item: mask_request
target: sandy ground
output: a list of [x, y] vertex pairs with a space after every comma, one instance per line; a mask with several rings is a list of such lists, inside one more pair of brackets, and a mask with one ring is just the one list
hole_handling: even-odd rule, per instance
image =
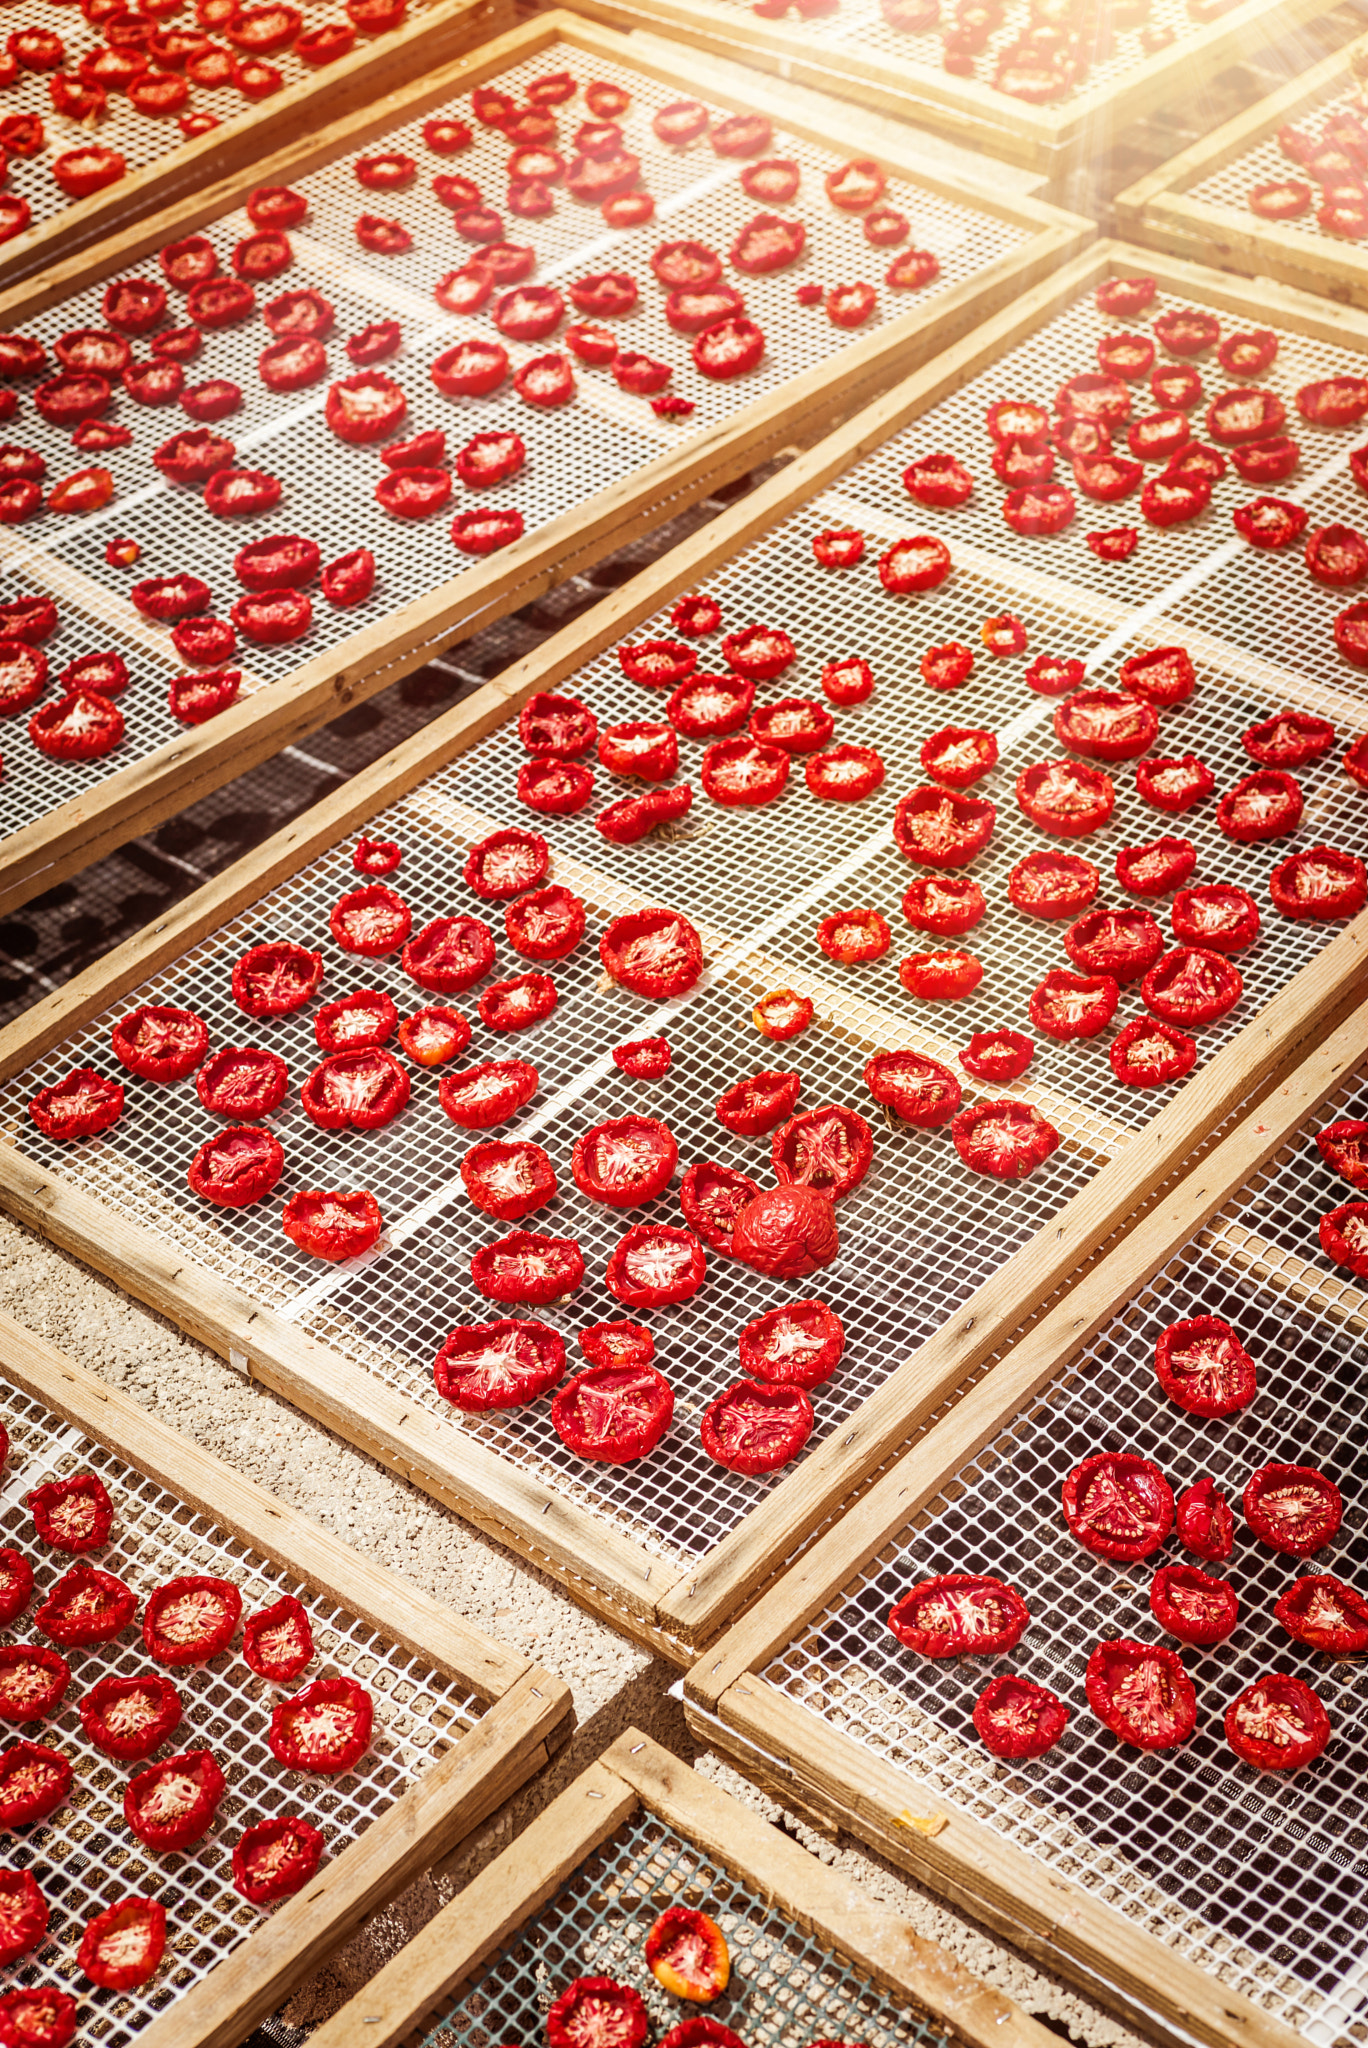
[[1124, 2027], [929, 1896], [847, 1837], [829, 1842], [756, 1790], [717, 1755], [696, 1752], [679, 1704], [667, 1695], [679, 1674], [578, 1608], [553, 1583], [460, 1522], [453, 1514], [259, 1387], [252, 1387], [212, 1354], [8, 1218], [0, 1215], [0, 1307], [150, 1410], [368, 1555], [456, 1608], [470, 1621], [549, 1667], [572, 1687], [579, 1727], [567, 1749], [438, 1871], [426, 1874], [299, 1990], [279, 2017], [292, 2029], [306, 2030], [331, 2013], [627, 1726], [634, 1724], [769, 1818], [890, 1907], [1061, 2032], [1095, 2048], [1136, 2041]]

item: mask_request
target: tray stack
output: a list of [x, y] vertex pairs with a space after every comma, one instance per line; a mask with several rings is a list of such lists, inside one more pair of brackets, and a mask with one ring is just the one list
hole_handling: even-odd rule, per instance
[[[373, 447], [344, 446], [323, 423], [329, 382], [274, 392], [257, 371], [268, 333], [261, 314], [211, 332], [184, 376], [187, 388], [218, 377], [238, 384], [244, 401], [214, 427], [233, 442], [237, 464], [275, 475], [285, 494], [268, 514], [219, 518], [153, 467], [151, 455], [186, 418], [178, 405], [115, 405], [133, 441], [99, 458], [114, 480], [112, 501], [80, 520], [49, 512], [0, 532], [0, 569], [9, 588], [51, 594], [62, 612], [50, 659], [113, 647], [129, 664], [122, 743], [99, 760], [51, 762], [15, 730], [0, 795], [0, 911], [11, 909], [417, 667], [438, 651], [574, 575], [784, 449], [807, 444], [1089, 240], [1090, 227], [1033, 198], [990, 193], [889, 159], [887, 192], [941, 268], [922, 290], [883, 290], [875, 317], [854, 333], [795, 300], [796, 281], [882, 274], [888, 263], [822, 195], [822, 179], [861, 149], [858, 121], [836, 108], [827, 128], [797, 121], [757, 83], [753, 96], [717, 88], [705, 62], [686, 50], [667, 63], [635, 54], [629, 40], [567, 15], [549, 15], [360, 105], [152, 216], [96, 252], [50, 268], [0, 300], [0, 330], [29, 333], [50, 347], [63, 332], [101, 324], [106, 282], [133, 275], [160, 281], [155, 252], [205, 230], [224, 271], [252, 224], [243, 208], [252, 188], [278, 184], [302, 191], [311, 213], [291, 234], [292, 266], [258, 291], [260, 306], [284, 290], [320, 290], [335, 310], [328, 376], [355, 373], [340, 344], [376, 321], [398, 321], [404, 345], [383, 367], [404, 387], [409, 409], [402, 433], [444, 429], [450, 458], [475, 433], [517, 432], [527, 448], [523, 472], [490, 492], [458, 487], [448, 510], [426, 520], [392, 518], [373, 497], [383, 468]], [[504, 221], [512, 241], [536, 253], [530, 283], [560, 288], [607, 269], [641, 275], [639, 308], [612, 323], [622, 346], [679, 366], [671, 390], [694, 405], [691, 418], [663, 418], [600, 370], [580, 368], [575, 400], [551, 409], [522, 401], [509, 380], [487, 397], [448, 397], [430, 379], [431, 364], [467, 335], [499, 340], [493, 310], [456, 316], [433, 299], [440, 280], [476, 255], [428, 184], [453, 168], [501, 204], [509, 144], [471, 111], [478, 87], [513, 92], [561, 69], [630, 94], [623, 132], [657, 192], [660, 219], [634, 230], [607, 229], [599, 208], [561, 194], [550, 217]], [[801, 165], [810, 247], [799, 268], [739, 280], [766, 333], [766, 358], [746, 375], [718, 382], [692, 368], [688, 339], [669, 329], [647, 259], [661, 240], [696, 239], [724, 253], [761, 207], [739, 185], [740, 165], [707, 146], [667, 147], [652, 132], [653, 115], [688, 92], [724, 116], [742, 108], [773, 116], [773, 148]], [[221, 614], [239, 593], [232, 563], [244, 541], [285, 528], [309, 532], [328, 561], [363, 544], [376, 556], [376, 587], [365, 603], [338, 610], [316, 594], [306, 636], [277, 646], [241, 643], [239, 699], [203, 726], [185, 727], [168, 709], [169, 679], [186, 667], [166, 626], [148, 622], [127, 596], [137, 577], [190, 572], [205, 579]], [[450, 539], [451, 513], [492, 499], [523, 514], [524, 537], [483, 556], [461, 555]], [[47, 425], [27, 401], [12, 428], [48, 462], [48, 487], [76, 463], [66, 429]], [[410, 152], [426, 169], [412, 189], [388, 197], [357, 182], [358, 156]], [[378, 209], [402, 215], [414, 243], [406, 254], [371, 254], [357, 244], [356, 217]], [[469, 122], [475, 142], [448, 160], [425, 147], [423, 125], [438, 114]], [[105, 559], [106, 543], [128, 533], [142, 549], [135, 573]], [[509, 344], [514, 370], [555, 344]]]

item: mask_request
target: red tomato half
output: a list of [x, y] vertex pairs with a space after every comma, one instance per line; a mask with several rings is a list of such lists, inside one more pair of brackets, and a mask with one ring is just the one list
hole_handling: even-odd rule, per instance
[[308, 1612], [297, 1598], [287, 1595], [249, 1617], [243, 1626], [243, 1659], [252, 1671], [277, 1683], [292, 1681], [302, 1673], [314, 1656], [314, 1644]]
[[1122, 1639], [1100, 1643], [1090, 1657], [1086, 1675], [1087, 1698], [1094, 1714], [1120, 1740], [1143, 1750], [1171, 1749], [1188, 1740], [1196, 1725], [1196, 1693], [1177, 1653], [1166, 1648]]
[[1156, 1464], [1132, 1452], [1103, 1452], [1086, 1458], [1067, 1475], [1062, 1490], [1064, 1513], [1071, 1532], [1084, 1547], [1100, 1556], [1135, 1562], [1157, 1550], [1167, 1538], [1174, 1524], [1175, 1505], [1172, 1491]]
[[1357, 1655], [1368, 1649], [1368, 1602], [1360, 1592], [1327, 1574], [1301, 1577], [1278, 1599], [1274, 1616], [1291, 1637], [1313, 1649], [1336, 1656]]
[[1008, 890], [1010, 899], [1016, 908], [1033, 917], [1052, 919], [1074, 916], [1092, 902], [1100, 882], [1099, 870], [1082, 856], [1038, 850], [1014, 865], [1009, 876]]
[[373, 1046], [326, 1056], [306, 1079], [301, 1091], [301, 1102], [307, 1116], [321, 1129], [369, 1131], [386, 1126], [406, 1106], [412, 1090], [408, 1074], [393, 1055], [379, 1047]]
[[975, 1172], [1002, 1179], [1026, 1177], [1058, 1148], [1060, 1135], [1032, 1105], [1009, 1099], [973, 1105], [958, 1112], [951, 1125], [951, 1138], [962, 1161]]
[[1004, 1759], [1027, 1759], [1042, 1756], [1058, 1742], [1070, 1718], [1069, 1710], [1053, 1691], [1010, 1673], [994, 1678], [974, 1705], [973, 1722], [989, 1753]]
[[905, 1646], [932, 1659], [964, 1655], [999, 1655], [1016, 1647], [1030, 1622], [1030, 1612], [1019, 1593], [995, 1577], [973, 1574], [940, 1574], [916, 1585], [896, 1603], [887, 1616], [887, 1625]]
[[166, 1923], [165, 1910], [158, 1900], [132, 1896], [116, 1902], [86, 1923], [77, 1954], [77, 1966], [87, 1979], [100, 1988], [123, 1992], [147, 1982], [159, 1967], [165, 1948]]
[[212, 1824], [227, 1781], [209, 1750], [196, 1750], [172, 1756], [136, 1774], [127, 1784], [123, 1798], [124, 1818], [130, 1830], [147, 1846], [160, 1853], [183, 1849], [200, 1840]]
[[111, 1046], [120, 1063], [140, 1078], [167, 1084], [183, 1078], [200, 1064], [208, 1044], [208, 1025], [193, 1011], [167, 1006], [142, 1006], [121, 1019], [111, 1033]]
[[595, 1126], [576, 1138], [572, 1156], [572, 1175], [583, 1194], [616, 1208], [635, 1206], [653, 1199], [668, 1185], [678, 1161], [678, 1145], [666, 1125], [654, 1118], [631, 1114]]
[[[552, 1400], [552, 1424], [569, 1448], [585, 1459], [613, 1464], [631, 1462], [650, 1454], [664, 1437], [673, 1416], [674, 1398], [667, 1379], [650, 1365], [644, 1364], [595, 1366], [567, 1381]], [[638, 2043], [645, 2039], [646, 2024], [644, 2007], [640, 2017], [640, 2032], [631, 2037]], [[555, 2041], [551, 2026], [557, 2007], [548, 2016], [548, 2038]], [[578, 2043], [580, 2036], [567, 2030], [566, 2041]], [[611, 2038], [617, 2043], [625, 2038], [616, 2028]], [[556, 2003], [562, 2007], [569, 1993]]]
[[1255, 1365], [1233, 1328], [1221, 1318], [1205, 1315], [1171, 1324], [1162, 1331], [1156, 1344], [1155, 1367], [1161, 1386], [1175, 1404], [1190, 1413], [1210, 1418], [1237, 1413], [1254, 1399], [1257, 1390]]
[[458, 994], [470, 988], [493, 967], [495, 954], [493, 934], [487, 924], [475, 917], [437, 918], [404, 945], [400, 963], [405, 973], [423, 989], [440, 994]]
[[1149, 1597], [1150, 1610], [1161, 1628], [1192, 1645], [1209, 1645], [1225, 1640], [1233, 1631], [1239, 1620], [1239, 1601], [1232, 1586], [1187, 1564], [1162, 1567], [1152, 1579]]
[[899, 802], [893, 818], [894, 839], [907, 858], [924, 865], [942, 868], [966, 866], [984, 849], [991, 837], [997, 812], [993, 803], [931, 786], [913, 791]]
[[700, 1288], [707, 1273], [704, 1250], [692, 1231], [664, 1225], [635, 1225], [624, 1235], [607, 1262], [606, 1281], [610, 1292], [630, 1307], [638, 1309], [667, 1306], [690, 1298]]
[[104, 1484], [94, 1473], [82, 1472], [65, 1479], [46, 1482], [24, 1496], [40, 1540], [71, 1555], [83, 1555], [102, 1547], [108, 1539], [114, 1520], [114, 1505]]
[[373, 1706], [370, 1694], [352, 1677], [318, 1679], [299, 1693], [274, 1705], [266, 1743], [284, 1768], [338, 1776], [351, 1770], [370, 1744], [373, 1721]]
[[1241, 1500], [1246, 1523], [1259, 1540], [1278, 1552], [1295, 1556], [1306, 1556], [1328, 1543], [1339, 1530], [1344, 1506], [1339, 1490], [1325, 1474], [1312, 1467], [1269, 1463], [1255, 1471], [1247, 1482]]
[[535, 1095], [539, 1083], [537, 1069], [522, 1060], [489, 1062], [440, 1078], [438, 1099], [445, 1114], [465, 1129], [486, 1129], [507, 1121]]
[[296, 1815], [262, 1822], [246, 1829], [232, 1850], [233, 1887], [252, 1904], [263, 1905], [295, 1894], [314, 1878], [321, 1861], [325, 1845], [323, 1834]]
[[794, 1117], [773, 1135], [771, 1150], [773, 1168], [779, 1184], [805, 1186], [835, 1201], [850, 1193], [864, 1178], [872, 1159], [872, 1132], [866, 1120], [853, 1110], [833, 1106], [811, 1110]]
[[132, 1619], [138, 1604], [137, 1596], [115, 1575], [85, 1564], [76, 1564], [50, 1587], [34, 1616], [34, 1625], [52, 1641], [62, 1646], [80, 1646], [112, 1641]]
[[1285, 917], [1327, 919], [1357, 915], [1368, 899], [1368, 870], [1358, 857], [1321, 844], [1287, 857], [1273, 868], [1269, 878], [1269, 892], [1276, 907]]
[[19, 1643], [0, 1648], [0, 1721], [20, 1723], [45, 1717], [54, 1712], [65, 1695], [71, 1679], [70, 1667], [58, 1653], [43, 1646]]
[[1115, 977], [1106, 973], [1079, 976], [1062, 969], [1049, 970], [1030, 998], [1029, 1015], [1036, 1028], [1056, 1040], [1063, 1041], [1094, 1036], [1106, 1028], [1115, 1012], [1119, 998], [1119, 988]]
[[[434, 1382], [441, 1396], [466, 1412], [477, 1413], [520, 1406], [539, 1398], [562, 1378], [565, 1362], [564, 1340], [555, 1330], [535, 1320], [505, 1319], [488, 1324], [465, 1327], [450, 1332], [434, 1361]], [[529, 1286], [536, 1286], [541, 1276], [560, 1265], [559, 1257], [540, 1260], [519, 1250], [510, 1253], [508, 1261], [486, 1261], [485, 1277], [493, 1280], [502, 1269], [512, 1284], [512, 1266], [521, 1268]], [[519, 1233], [502, 1241], [505, 1248], [516, 1244], [556, 1244], [556, 1240], [536, 1239], [528, 1233]]]
[[141, 1762], [152, 1754], [180, 1723], [184, 1708], [180, 1694], [168, 1679], [158, 1674], [146, 1673], [122, 1678], [111, 1675], [99, 1680], [77, 1704], [85, 1736], [103, 1753], [124, 1762]]
[[1175, 948], [1146, 973], [1141, 984], [1141, 995], [1147, 1009], [1167, 1023], [1189, 1028], [1214, 1022], [1234, 1008], [1243, 994], [1243, 978], [1231, 962], [1219, 953], [1191, 946]]
[[1016, 782], [1016, 799], [1023, 812], [1043, 829], [1067, 837], [1082, 836], [1099, 828], [1111, 815], [1116, 800], [1111, 778], [1104, 771], [1068, 759], [1035, 764], [1021, 771]]
[[[541, 1147], [527, 1141], [513, 1142], [485, 1141], [468, 1151], [460, 1165], [460, 1173], [470, 1199], [478, 1209], [502, 1221], [516, 1221], [549, 1203], [557, 1192], [557, 1181], [549, 1156]], [[455, 1098], [463, 1076], [446, 1077], [441, 1085], [443, 1106], [450, 1116], [449, 1098]]]
[[703, 968], [702, 941], [691, 923], [674, 911], [655, 909], [627, 914], [611, 921], [600, 938], [599, 953], [604, 970], [615, 982], [637, 994], [660, 1000], [684, 993], [696, 983]]
[[1138, 1018], [1123, 1026], [1108, 1051], [1108, 1060], [1116, 1080], [1124, 1086], [1143, 1087], [1166, 1085], [1181, 1078], [1195, 1066], [1198, 1050], [1195, 1041], [1169, 1024], [1147, 1018]]
[[762, 1384], [742, 1379], [713, 1399], [702, 1413], [700, 1434], [704, 1451], [718, 1464], [749, 1477], [776, 1471], [799, 1454], [815, 1425], [811, 1401], [801, 1386]]
[[1258, 1768], [1285, 1770], [1300, 1768], [1320, 1755], [1330, 1739], [1331, 1723], [1319, 1696], [1305, 1681], [1285, 1673], [1272, 1673], [1258, 1680], [1239, 1695], [1225, 1711], [1224, 1725], [1227, 1742], [1241, 1760]]
[[384, 1224], [375, 1196], [364, 1190], [353, 1192], [300, 1191], [290, 1197], [282, 1214], [282, 1230], [302, 1251], [333, 1262], [359, 1256], [377, 1243]]

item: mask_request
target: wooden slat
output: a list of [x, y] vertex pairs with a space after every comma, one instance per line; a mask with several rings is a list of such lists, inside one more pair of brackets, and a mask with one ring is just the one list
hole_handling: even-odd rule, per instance
[[1368, 1004], [1358, 1004], [1301, 1063], [1292, 1066], [1222, 1142], [1106, 1256], [1082, 1275], [1066, 1297], [1035, 1323], [939, 1424], [925, 1434], [811, 1550], [703, 1657], [685, 1683], [688, 1696], [711, 1708], [730, 1685], [764, 1667], [962, 1467], [1075, 1358], [1105, 1324], [1275, 1153], [1368, 1056]]
[[[1184, 2045], [1197, 2040], [1214, 2048], [1307, 2048], [1300, 2036], [1241, 1995], [1227, 1990], [1119, 1911], [1095, 1901], [1074, 1882], [1043, 1867], [995, 1830], [953, 1805], [940, 1788], [903, 1763], [889, 1764], [753, 1675], [732, 1685], [718, 1705], [722, 1723], [689, 1716], [697, 1735], [726, 1749], [730, 1729], [778, 1765], [769, 1783], [779, 1798], [788, 1783], [938, 1894], [980, 1919], [1047, 1968], [1079, 1984], [1089, 1995], [1103, 1994], [1149, 2037], [1159, 2032]], [[912, 1824], [915, 1817], [946, 1823], [932, 1835]], [[1099, 1979], [1099, 1959], [1105, 1959], [1105, 1979]], [[748, 1763], [748, 1747], [737, 1760]]]
[[636, 1729], [630, 1728], [357, 1995], [312, 2036], [316, 2048], [386, 2048], [423, 2032], [423, 2023], [472, 1979], [502, 1944], [517, 1936], [586, 1858], [624, 1822], [643, 1809], [727, 1869], [802, 1931], [814, 1934], [880, 1988], [947, 2022], [958, 2039], [979, 2048], [1052, 2048], [1048, 2030], [886, 1909], [875, 1906], [853, 1883], [825, 1869], [815, 1858]]
[[838, 41], [775, 21], [758, 21], [743, 7], [710, 0], [576, 0], [583, 11], [621, 28], [642, 27], [686, 41], [702, 50], [783, 71], [782, 75], [944, 132], [1014, 163], [1056, 175], [1095, 146], [1099, 131], [1113, 133], [1161, 103], [1171, 105], [1230, 64], [1277, 40], [1294, 26], [1321, 12], [1325, 0], [1245, 0], [1226, 9], [1218, 19], [1182, 35], [1176, 45], [1138, 60], [1114, 83], [1089, 86], [1060, 107], [1035, 107], [1003, 95], [978, 78], [961, 78], [897, 52], [862, 54]]
[[[1194, 189], [1288, 124], [1296, 124], [1307, 114], [1317, 119], [1324, 96], [1347, 89], [1354, 83], [1356, 65], [1368, 61], [1368, 36], [1363, 36], [1228, 121], [1118, 195], [1114, 205], [1123, 230], [1140, 242], [1248, 275], [1272, 278], [1341, 304], [1368, 307], [1368, 252], [1351, 241], [1338, 241], [1295, 227], [1262, 220], [1249, 209], [1195, 199]], [[1297, 175], [1295, 165], [1287, 164], [1288, 175]]]

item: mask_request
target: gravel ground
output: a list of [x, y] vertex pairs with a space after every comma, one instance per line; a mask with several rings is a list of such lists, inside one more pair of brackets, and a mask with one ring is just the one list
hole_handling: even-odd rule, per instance
[[260, 1387], [249, 1385], [214, 1355], [7, 1217], [0, 1215], [0, 1308], [274, 1494], [313, 1517], [364, 1554], [453, 1605], [465, 1618], [547, 1666], [572, 1687], [578, 1726], [568, 1747], [438, 1871], [427, 1873], [297, 1991], [254, 2048], [290, 2048], [335, 2010], [627, 1726], [638, 1726], [861, 1885], [872, 1899], [895, 1910], [1062, 2033], [1093, 2048], [1134, 2043], [1135, 2037], [1098, 2009], [917, 1888], [889, 1865], [844, 1837], [833, 1843], [781, 1809], [712, 1752], [697, 1753], [679, 1703], [668, 1695], [679, 1673], [580, 1610], [549, 1579], [462, 1524], [453, 1514]]

